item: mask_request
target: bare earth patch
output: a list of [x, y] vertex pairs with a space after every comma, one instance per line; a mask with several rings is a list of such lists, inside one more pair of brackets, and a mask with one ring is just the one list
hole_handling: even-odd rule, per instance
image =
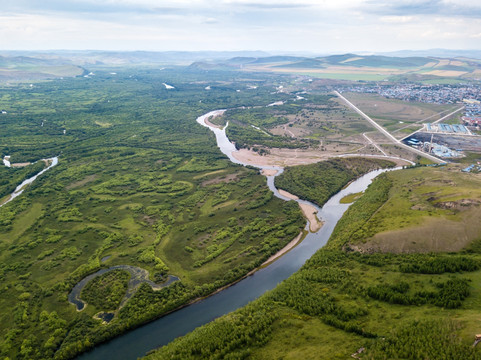
[[237, 179], [239, 175], [239, 173], [234, 173], [236, 174], [231, 174], [220, 177], [218, 177], [202, 182], [201, 186], [205, 186], [215, 184], [224, 183], [228, 183]]
[[270, 154], [264, 155], [260, 155], [252, 150], [242, 149], [231, 154], [238, 160], [252, 165], [265, 166], [290, 166], [314, 163], [321, 160], [325, 160], [329, 158], [328, 154], [322, 154], [315, 150], [282, 149], [270, 149]]
[[65, 188], [68, 190], [70, 190], [84, 185], [95, 180], [97, 177], [96, 173], [92, 175], [89, 175], [87, 176], [83, 179], [79, 181], [74, 182], [70, 184]]
[[278, 172], [278, 170], [272, 169], [262, 169], [261, 174], [265, 176], [275, 176]]
[[27, 162], [23, 163], [15, 163], [11, 164], [11, 167], [23, 167], [27, 166], [31, 164], [30, 162]]

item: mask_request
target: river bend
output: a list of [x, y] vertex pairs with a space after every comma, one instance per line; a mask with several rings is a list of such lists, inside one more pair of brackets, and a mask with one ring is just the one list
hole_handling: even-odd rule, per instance
[[[194, 329], [243, 306], [259, 297], [267, 291], [272, 289], [299, 269], [315, 252], [326, 244], [335, 226], [350, 204], [341, 204], [340, 199], [349, 194], [364, 191], [376, 176], [387, 170], [375, 170], [361, 177], [332, 197], [320, 208], [309, 202], [302, 200], [296, 200], [316, 207], [319, 217], [324, 223], [321, 229], [315, 233], [308, 233], [304, 240], [298, 245], [278, 259], [235, 284], [211, 296], [186, 307], [180, 309], [96, 347], [92, 350], [79, 356], [78, 360], [102, 360], [108, 358], [122, 360], [132, 360], [145, 355], [149, 351], [166, 344], [178, 337], [186, 334]], [[254, 166], [235, 159], [232, 154], [236, 149], [226, 136], [225, 129], [228, 125], [222, 129], [210, 126], [204, 121], [210, 117], [220, 115], [226, 110], [215, 110], [197, 118], [197, 122], [213, 131], [216, 137], [218, 147], [233, 163]], [[283, 168], [272, 166], [255, 166], [257, 168], [279, 170], [275, 176], [267, 176], [267, 185], [273, 192], [275, 196], [284, 200], [290, 200], [280, 194], [274, 185], [274, 178], [283, 172]], [[307, 223], [306, 230], [310, 227]]]

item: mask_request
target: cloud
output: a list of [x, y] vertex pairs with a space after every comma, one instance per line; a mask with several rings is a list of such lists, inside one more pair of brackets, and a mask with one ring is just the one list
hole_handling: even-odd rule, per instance
[[462, 0], [420, 0], [398, 1], [369, 0], [362, 6], [362, 10], [373, 14], [398, 16], [421, 15], [425, 15], [429, 16], [433, 15], [437, 15], [453, 17], [453, 16], [470, 17], [481, 17], [481, 6]]
[[274, 50], [309, 50], [315, 52], [384, 51], [411, 48], [453, 47], [460, 48], [477, 48], [481, 31], [481, 16], [472, 15], [481, 12], [480, 7], [467, 0], [273, 0], [83, 0], [2, 0], [2, 11], [0, 15], [0, 47], [4, 49], [53, 48], [81, 49], [90, 48], [100, 49], [195, 50], [247, 50], [251, 49]]
[[388, 23], [407, 23], [411, 22], [416, 19], [415, 18], [414, 16], [384, 16], [379, 19], [383, 22]]

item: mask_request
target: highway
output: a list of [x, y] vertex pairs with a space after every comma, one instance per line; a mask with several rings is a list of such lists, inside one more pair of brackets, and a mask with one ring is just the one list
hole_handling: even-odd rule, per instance
[[[365, 119], [380, 132], [397, 145], [416, 154], [424, 157], [434, 162], [439, 163], [444, 163], [445, 161], [438, 158], [429, 154], [414, 148], [403, 143], [397, 139], [381, 126], [357, 107], [353, 104], [337, 91], [334, 91], [334, 94], [340, 98], [349, 106]], [[458, 108], [455, 112], [460, 110]], [[448, 115], [447, 116], [451, 115], [452, 113]]]

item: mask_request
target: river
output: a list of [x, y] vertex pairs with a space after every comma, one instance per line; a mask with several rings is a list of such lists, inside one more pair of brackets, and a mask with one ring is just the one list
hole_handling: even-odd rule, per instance
[[51, 161], [51, 164], [46, 168], [41, 171], [35, 175], [25, 180], [19, 185], [18, 185], [14, 191], [6, 201], [1, 204], [0, 203], [0, 207], [8, 203], [17, 197], [22, 194], [25, 189], [26, 186], [29, 185], [34, 182], [37, 178], [39, 176], [58, 164], [58, 157], [54, 157], [52, 158], [39, 160], [42, 161]]
[[[304, 240], [298, 245], [278, 259], [235, 284], [209, 297], [167, 315], [98, 346], [92, 350], [79, 356], [78, 360], [101, 360], [105, 359], [132, 360], [145, 355], [149, 351], [166, 344], [178, 337], [184, 335], [198, 327], [239, 308], [259, 297], [267, 291], [272, 289], [295, 272], [319, 249], [326, 244], [335, 226], [350, 204], [340, 204], [340, 200], [346, 195], [364, 191], [374, 178], [386, 170], [377, 170], [369, 173], [354, 181], [348, 186], [332, 197], [328, 201], [322, 208], [303, 200], [296, 200], [316, 207], [319, 216], [325, 223], [317, 233], [308, 233]], [[232, 156], [232, 152], [236, 150], [234, 145], [228, 139], [224, 129], [215, 128], [206, 124], [205, 120], [212, 116], [223, 114], [224, 110], [217, 110], [199, 117], [196, 122], [207, 127], [215, 133], [218, 147], [234, 164], [249, 165], [241, 162]], [[280, 194], [274, 186], [274, 178], [283, 172], [283, 168], [272, 166], [254, 166], [261, 169], [273, 169], [279, 172], [274, 176], [267, 176], [267, 185], [273, 192], [275, 196], [284, 200], [290, 200]]]

